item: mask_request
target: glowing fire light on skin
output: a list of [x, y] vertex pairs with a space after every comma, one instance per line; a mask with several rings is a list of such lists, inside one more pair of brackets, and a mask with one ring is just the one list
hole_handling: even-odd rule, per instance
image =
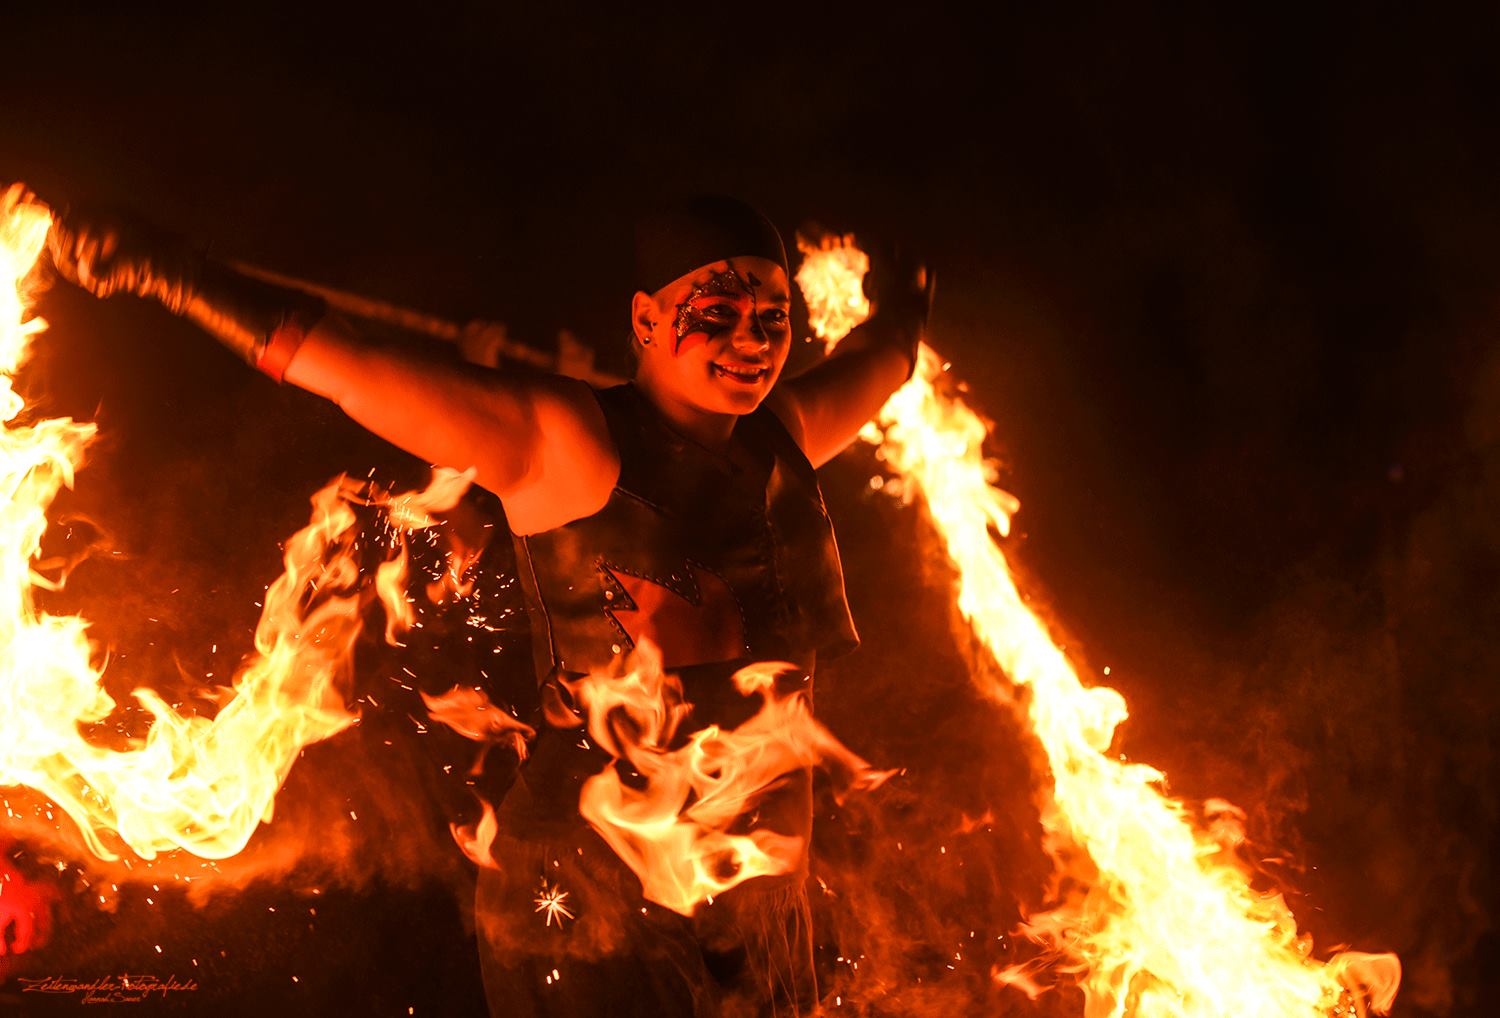
[[587, 713], [588, 733], [597, 745], [632, 767], [639, 779], [627, 783], [613, 764], [586, 781], [580, 796], [580, 812], [640, 879], [644, 898], [684, 915], [750, 878], [792, 873], [804, 865], [805, 839], [762, 828], [742, 834], [730, 830], [788, 777], [814, 765], [829, 768], [844, 791], [875, 788], [895, 772], [875, 770], [845, 747], [814, 719], [805, 692], [777, 690], [777, 676], [796, 667], [781, 663], [757, 663], [735, 673], [734, 682], [741, 695], [763, 697], [763, 706], [755, 715], [730, 731], [713, 724], [691, 734], [684, 745], [672, 749], [680, 725], [691, 711], [676, 677], [663, 673], [659, 651], [644, 639], [618, 676], [591, 674], [569, 686]]
[[312, 521], [285, 543], [285, 573], [268, 588], [254, 643], [214, 718], [180, 714], [149, 689], [137, 689], [132, 696], [154, 719], [146, 735], [121, 751], [99, 747], [83, 737], [79, 725], [107, 719], [118, 705], [103, 689], [99, 650], [88, 638], [86, 618], [46, 614], [35, 606], [35, 591], [59, 587], [33, 567], [47, 526], [46, 511], [63, 485], [70, 485], [97, 427], [65, 418], [18, 421], [26, 405], [12, 380], [44, 322], [29, 315], [29, 295], [21, 289], [43, 247], [51, 214], [16, 185], [0, 196], [0, 506], [0, 785], [25, 785], [44, 793], [74, 820], [89, 850], [104, 859], [115, 859], [116, 838], [144, 859], [179, 848], [208, 859], [223, 859], [241, 851], [260, 822], [271, 819], [274, 797], [303, 747], [338, 733], [356, 720], [344, 705], [353, 646], [361, 627], [362, 584], [355, 546], [359, 534], [353, 504], [382, 507], [397, 535], [397, 557], [381, 570], [380, 592], [391, 611], [390, 639], [411, 619], [404, 595], [390, 581], [405, 570], [405, 530], [433, 524], [431, 513], [451, 508], [468, 484], [467, 476], [439, 470], [427, 491], [397, 496], [371, 492], [347, 479], [337, 479], [314, 496]]
[[[1046, 849], [1057, 867], [1056, 887], [1068, 888], [1059, 904], [1027, 922], [1024, 932], [1046, 952], [1037, 963], [996, 973], [996, 978], [1034, 995], [1042, 990], [1032, 977], [1049, 964], [1075, 977], [1085, 995], [1088, 1018], [1131, 1015], [1167, 1018], [1232, 1015], [1270, 1018], [1327, 1013], [1341, 1007], [1388, 1013], [1400, 981], [1397, 957], [1347, 952], [1319, 962], [1281, 895], [1257, 892], [1231, 850], [1238, 830], [1222, 812], [1209, 831], [1196, 829], [1186, 806], [1163, 793], [1164, 774], [1108, 755], [1117, 727], [1128, 717], [1125, 699], [1111, 687], [1085, 686], [1042, 622], [1025, 604], [994, 535], [1007, 536], [1018, 502], [993, 484], [994, 470], [981, 451], [990, 426], [959, 399], [942, 359], [924, 343], [914, 377], [895, 393], [861, 437], [870, 442], [909, 498], [919, 493], [957, 574], [958, 607], [1011, 683], [1028, 689], [1027, 718], [1049, 761], [1053, 786], [1041, 796]], [[798, 244], [805, 256], [797, 275], [820, 337], [831, 347], [857, 324], [863, 267], [851, 237]], [[1012, 699], [987, 670], [973, 674], [984, 696], [1006, 703]]]

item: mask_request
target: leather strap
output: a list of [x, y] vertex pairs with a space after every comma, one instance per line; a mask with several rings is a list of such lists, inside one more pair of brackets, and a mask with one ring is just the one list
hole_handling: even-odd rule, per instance
[[283, 381], [286, 369], [311, 330], [322, 318], [321, 314], [300, 310], [289, 313], [279, 326], [273, 330], [254, 364], [257, 369], [279, 383]]

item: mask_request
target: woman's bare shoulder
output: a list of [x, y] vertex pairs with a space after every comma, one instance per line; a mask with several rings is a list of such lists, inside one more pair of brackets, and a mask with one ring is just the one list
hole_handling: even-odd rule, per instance
[[619, 476], [619, 457], [594, 388], [585, 382], [562, 376], [538, 373], [525, 380], [538, 437], [527, 483], [504, 496], [503, 502], [512, 531], [522, 535], [548, 530], [599, 511], [607, 501]]

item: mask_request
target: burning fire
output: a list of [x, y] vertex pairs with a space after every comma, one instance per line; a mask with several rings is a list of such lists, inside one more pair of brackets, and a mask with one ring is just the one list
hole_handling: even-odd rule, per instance
[[710, 724], [673, 749], [679, 727], [691, 711], [676, 677], [663, 674], [660, 653], [644, 639], [620, 676], [592, 675], [579, 680], [571, 689], [587, 712], [589, 736], [604, 750], [632, 767], [639, 780], [625, 781], [613, 763], [585, 783], [580, 796], [580, 812], [642, 880], [644, 898], [685, 915], [745, 880], [794, 872], [804, 864], [805, 839], [762, 828], [739, 834], [733, 829], [790, 776], [817, 765], [829, 766], [845, 788], [873, 789], [894, 772], [876, 771], [845, 747], [814, 719], [805, 693], [778, 691], [777, 676], [796, 666], [761, 662], [736, 672], [734, 682], [741, 695], [763, 697], [763, 706], [754, 716], [730, 731]]
[[[421, 695], [432, 720], [445, 725], [466, 738], [481, 744], [481, 749], [468, 773], [475, 777], [482, 772], [489, 749], [495, 745], [507, 745], [522, 762], [528, 757], [528, 739], [536, 735], [534, 730], [494, 704], [481, 688], [456, 686], [439, 696]], [[459, 848], [470, 861], [481, 867], [498, 868], [492, 853], [492, 845], [499, 832], [498, 818], [491, 802], [481, 800], [482, 816], [473, 824], [450, 823], [450, 830]], [[462, 576], [461, 572], [453, 573], [451, 563], [449, 575]]]
[[[91, 852], [112, 859], [120, 843], [145, 859], [177, 848], [211, 859], [237, 854], [271, 812], [276, 792], [303, 747], [346, 729], [356, 719], [345, 706], [352, 650], [367, 589], [354, 555], [358, 504], [386, 511], [396, 548], [372, 585], [387, 610], [387, 639], [395, 644], [413, 617], [405, 595], [406, 531], [426, 527], [461, 495], [469, 479], [441, 471], [428, 491], [391, 497], [339, 478], [314, 496], [312, 521], [286, 543], [285, 572], [269, 589], [250, 653], [213, 718], [181, 714], [148, 688], [132, 694], [153, 719], [147, 734], [122, 750], [102, 748], [81, 735], [80, 725], [107, 719], [118, 707], [103, 688], [101, 655], [82, 616], [49, 614], [36, 607], [37, 593], [60, 585], [37, 565], [49, 505], [80, 467], [97, 427], [66, 418], [30, 419], [13, 382], [43, 324], [24, 285], [44, 245], [51, 213], [16, 186], [0, 196], [0, 562], [0, 785], [26, 785], [48, 796], [74, 820]], [[1018, 503], [995, 485], [981, 448], [989, 426], [957, 397], [939, 355], [924, 345], [915, 374], [863, 433], [909, 496], [920, 494], [957, 575], [959, 608], [1009, 681], [1028, 690], [1027, 719], [1050, 764], [1051, 786], [1042, 793], [1042, 820], [1063, 897], [1024, 928], [1046, 953], [1036, 965], [996, 973], [996, 979], [1033, 990], [1032, 975], [1050, 961], [1077, 978], [1094, 1016], [1312, 1015], [1339, 1007], [1347, 995], [1358, 1010], [1389, 1011], [1399, 982], [1398, 959], [1348, 952], [1317, 961], [1282, 897], [1258, 892], [1226, 843], [1223, 824], [1200, 830], [1185, 806], [1162, 792], [1163, 774], [1108, 753], [1128, 710], [1119, 692], [1085, 684], [1017, 589], [996, 536], [1006, 536]], [[574, 690], [589, 713], [589, 735], [643, 779], [626, 784], [613, 765], [587, 783], [579, 809], [641, 877], [646, 897], [683, 913], [753, 875], [785, 873], [799, 866], [805, 847], [797, 837], [734, 827], [784, 775], [825, 762], [866, 787], [884, 779], [814, 722], [804, 696], [777, 692], [775, 665], [752, 668], [736, 676], [742, 694], [763, 698], [761, 713], [730, 732], [712, 726], [678, 741], [686, 709], [680, 689], [645, 648], [625, 677], [591, 676]], [[807, 245], [798, 275], [819, 336], [832, 346], [870, 312], [859, 285], [869, 260], [846, 238]], [[458, 695], [444, 702], [454, 724], [487, 741], [520, 740], [526, 732]], [[472, 857], [487, 857], [495, 821], [490, 811], [467, 836]], [[1007, 690], [987, 683], [982, 693], [1008, 703]], [[567, 906], [545, 892], [560, 921]]]
[[[1346, 952], [1318, 961], [1281, 895], [1258, 892], [1223, 839], [1225, 830], [1196, 828], [1186, 806], [1163, 793], [1164, 774], [1144, 764], [1123, 762], [1109, 753], [1117, 728], [1129, 716], [1124, 698], [1110, 687], [1085, 685], [1042, 621], [1026, 606], [995, 535], [1006, 537], [1019, 502], [993, 484], [995, 471], [982, 453], [990, 425], [964, 403], [946, 376], [948, 365], [924, 343], [915, 374], [862, 433], [910, 498], [919, 494], [956, 573], [958, 609], [1010, 682], [1027, 689], [1026, 718], [1050, 765], [1051, 787], [1041, 791], [1041, 817], [1062, 900], [1043, 914], [1031, 916], [1023, 931], [1045, 951], [1035, 964], [995, 973], [997, 979], [1036, 995], [1033, 975], [1050, 964], [1075, 977], [1085, 994], [1088, 1018], [1133, 1015], [1161, 1018], [1316, 1015], [1344, 1007], [1389, 1012], [1401, 974], [1397, 957]], [[812, 244], [798, 238], [804, 260], [797, 274], [815, 329], [830, 348], [861, 321], [861, 278], [868, 264], [849, 237]], [[1013, 700], [986, 669], [972, 673], [983, 695], [1002, 703]]]
[[804, 296], [809, 313], [809, 322], [816, 335], [832, 345], [870, 316], [871, 305], [863, 290], [862, 281], [871, 266], [868, 255], [854, 244], [852, 235], [844, 237], [825, 235], [814, 241], [798, 235], [798, 245], [805, 257], [794, 278]]
[[375, 582], [388, 614], [387, 638], [394, 642], [412, 617], [401, 582], [406, 570], [406, 532], [434, 524], [431, 514], [452, 507], [468, 485], [468, 476], [441, 470], [424, 492], [390, 495], [339, 477], [312, 497], [312, 521], [285, 543], [284, 574], [268, 588], [253, 645], [213, 718], [180, 713], [149, 688], [136, 689], [132, 696], [153, 718], [147, 734], [121, 750], [99, 747], [81, 734], [80, 725], [109, 718], [118, 705], [103, 689], [101, 651], [88, 637], [89, 622], [81, 616], [48, 614], [36, 606], [36, 591], [58, 588], [36, 565], [51, 502], [63, 485], [71, 485], [97, 426], [64, 418], [29, 420], [12, 380], [45, 322], [30, 315], [31, 297], [24, 284], [43, 248], [51, 213], [16, 185], [0, 196], [0, 471], [0, 786], [24, 785], [43, 793], [72, 818], [90, 851], [104, 859], [115, 859], [120, 842], [143, 859], [178, 848], [208, 859], [223, 859], [242, 850], [260, 822], [271, 820], [274, 797], [303, 747], [336, 734], [356, 720], [345, 707], [353, 645], [360, 630], [365, 589], [356, 555], [356, 505], [374, 506], [385, 512], [396, 549]]

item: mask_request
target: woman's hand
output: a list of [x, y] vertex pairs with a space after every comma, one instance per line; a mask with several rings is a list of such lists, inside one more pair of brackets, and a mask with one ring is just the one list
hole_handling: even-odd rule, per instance
[[204, 257], [179, 237], [110, 212], [68, 211], [55, 214], [47, 240], [48, 255], [59, 277], [102, 299], [122, 292], [141, 297], [156, 297], [175, 313], [183, 314], [186, 296], [200, 276]]

